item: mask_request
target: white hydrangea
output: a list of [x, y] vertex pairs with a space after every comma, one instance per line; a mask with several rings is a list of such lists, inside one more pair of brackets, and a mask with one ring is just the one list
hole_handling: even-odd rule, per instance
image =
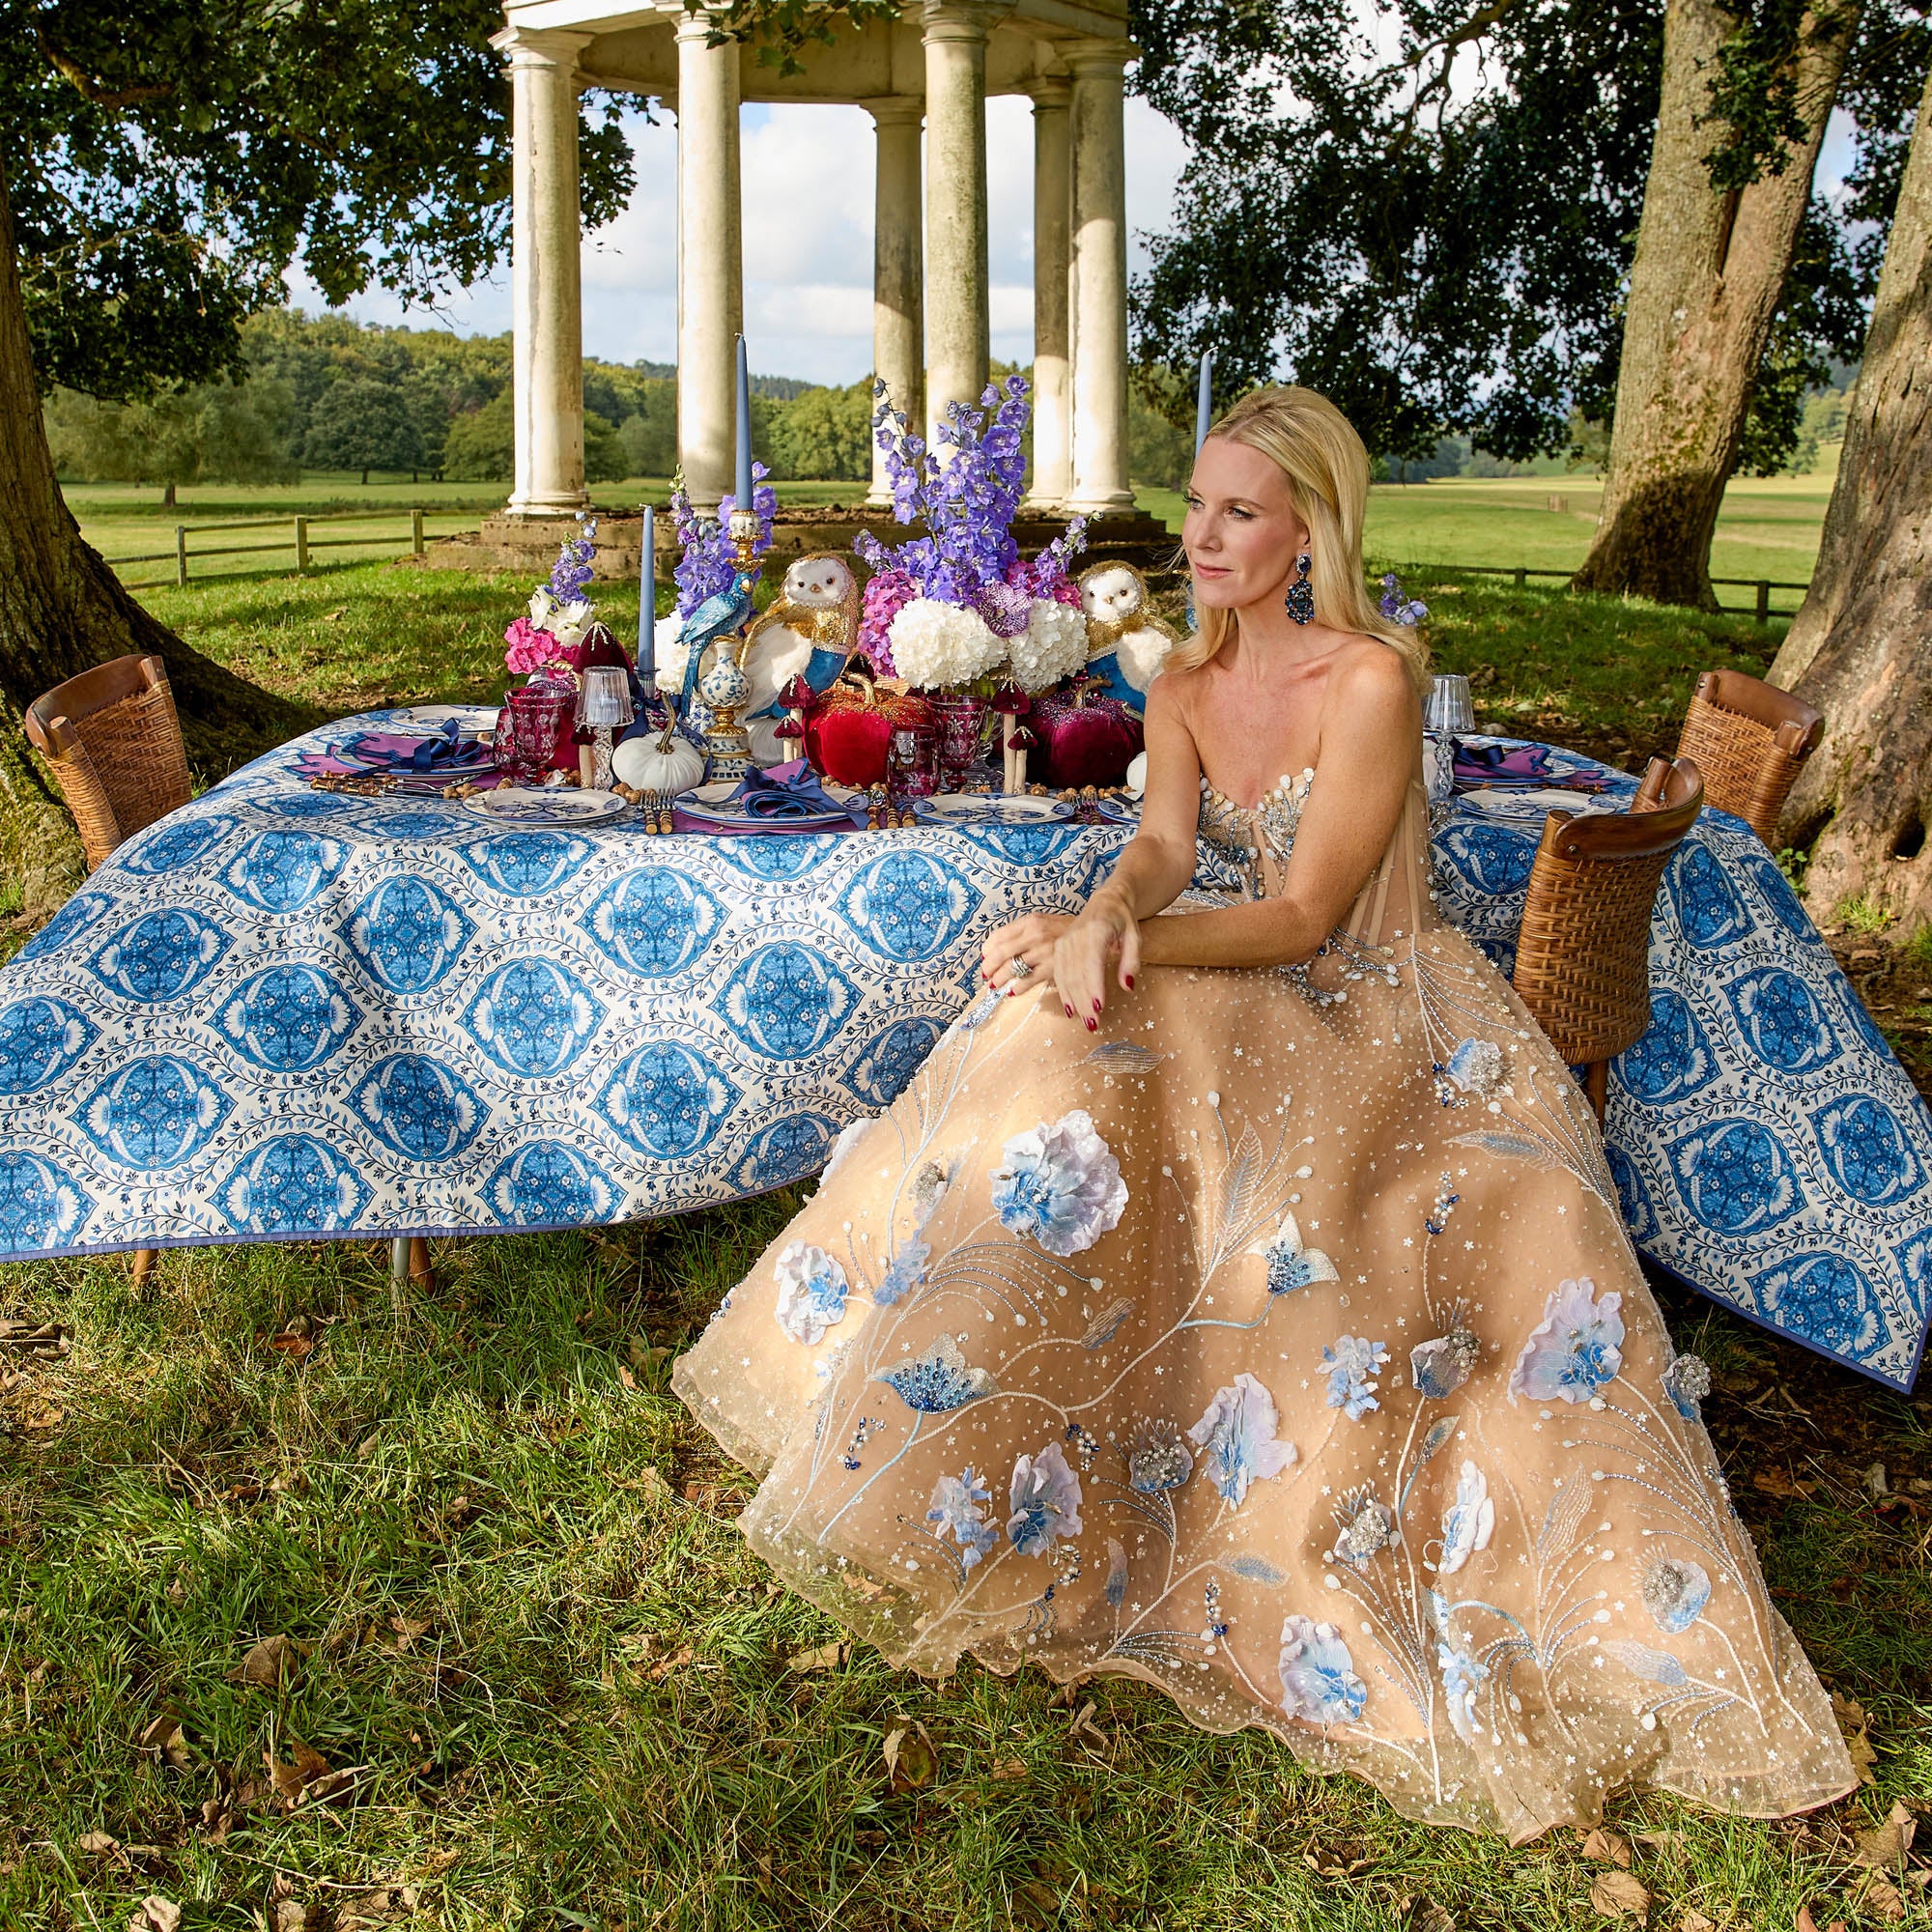
[[674, 612], [658, 618], [655, 625], [656, 684], [661, 693], [681, 695], [690, 649], [680, 641], [682, 619]]
[[1014, 681], [1028, 694], [1044, 691], [1085, 667], [1087, 649], [1086, 622], [1081, 612], [1052, 599], [1034, 599], [1027, 631], [1009, 639], [1008, 645]]
[[896, 672], [911, 684], [930, 691], [964, 686], [995, 669], [1005, 658], [1006, 646], [976, 611], [922, 597], [907, 604], [895, 615], [888, 633]]
[[529, 604], [530, 621], [535, 628], [547, 631], [564, 647], [571, 648], [582, 642], [594, 619], [594, 608], [587, 600], [578, 599], [565, 606], [545, 584], [534, 591]]

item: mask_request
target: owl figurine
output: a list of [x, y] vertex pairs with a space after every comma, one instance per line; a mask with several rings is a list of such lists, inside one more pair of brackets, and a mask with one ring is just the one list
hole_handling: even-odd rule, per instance
[[1084, 572], [1078, 582], [1088, 639], [1087, 675], [1104, 680], [1106, 695], [1120, 699], [1137, 716], [1144, 715], [1147, 690], [1164, 667], [1168, 653], [1179, 640], [1176, 631], [1153, 611], [1146, 581], [1137, 569], [1122, 561], [1099, 561]]
[[855, 571], [846, 559], [832, 554], [815, 554], [793, 560], [772, 606], [752, 623], [741, 663], [751, 687], [745, 722], [755, 762], [765, 767], [798, 755], [796, 746], [775, 736], [777, 724], [785, 717], [784, 691], [801, 675], [813, 692], [827, 691], [844, 669], [859, 636], [862, 601]]

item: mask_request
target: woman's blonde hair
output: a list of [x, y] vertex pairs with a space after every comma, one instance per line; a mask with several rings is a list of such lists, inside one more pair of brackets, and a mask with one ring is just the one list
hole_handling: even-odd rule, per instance
[[[1399, 653], [1419, 690], [1427, 684], [1428, 651], [1417, 632], [1384, 618], [1369, 592], [1362, 558], [1363, 523], [1370, 476], [1369, 461], [1363, 441], [1336, 406], [1312, 390], [1297, 386], [1267, 386], [1248, 392], [1208, 433], [1258, 450], [1278, 465], [1290, 487], [1295, 507], [1310, 527], [1310, 579], [1318, 620], [1334, 629], [1374, 637]], [[1199, 632], [1170, 652], [1165, 669], [1188, 670], [1210, 662], [1236, 632], [1236, 613], [1197, 604]]]

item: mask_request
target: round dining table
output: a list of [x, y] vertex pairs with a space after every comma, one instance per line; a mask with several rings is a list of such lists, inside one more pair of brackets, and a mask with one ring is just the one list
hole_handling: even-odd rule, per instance
[[[651, 833], [636, 813], [595, 826], [503, 825], [440, 795], [362, 797], [311, 788], [295, 766], [352, 729], [407, 731], [407, 713], [340, 722], [259, 758], [124, 844], [0, 973], [0, 1261], [200, 1243], [469, 1235], [608, 1225], [738, 1201], [816, 1172], [842, 1126], [886, 1107], [973, 998], [984, 935], [1020, 910], [1077, 910], [1132, 835], [1130, 822], [952, 822], [892, 830]], [[1605, 1147], [1634, 1242], [1659, 1265], [1746, 1317], [1900, 1389], [1914, 1382], [1932, 1299], [1932, 1119], [1768, 853], [1740, 819], [1708, 809], [1672, 861], [1653, 910], [1651, 1031], [1612, 1067]], [[1636, 781], [1550, 746], [1545, 789], [1470, 789], [1435, 809], [1434, 889], [1445, 914], [1509, 972], [1534, 849], [1550, 803], [1625, 802]]]

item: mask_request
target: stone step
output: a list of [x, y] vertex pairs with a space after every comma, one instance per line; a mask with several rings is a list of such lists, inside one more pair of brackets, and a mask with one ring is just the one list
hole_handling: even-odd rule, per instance
[[[517, 574], [538, 580], [547, 577], [560, 546], [576, 527], [573, 518], [497, 515], [484, 518], [478, 531], [429, 542], [422, 560], [425, 566]], [[771, 556], [779, 562], [819, 552], [848, 554], [859, 533], [867, 528], [888, 544], [922, 533], [919, 526], [897, 526], [884, 513], [854, 506], [782, 507], [775, 522]], [[1095, 560], [1131, 562], [1158, 587], [1179, 580], [1173, 567], [1179, 541], [1154, 517], [1139, 512], [1088, 520], [1086, 547], [1076, 563], [1076, 572]], [[592, 577], [605, 582], [635, 582], [640, 571], [641, 517], [598, 512]], [[1016, 518], [1012, 531], [1024, 555], [1033, 556], [1065, 532], [1067, 520], [1047, 515]], [[658, 516], [655, 531], [659, 577], [668, 578], [678, 554], [675, 526], [667, 515]]]

